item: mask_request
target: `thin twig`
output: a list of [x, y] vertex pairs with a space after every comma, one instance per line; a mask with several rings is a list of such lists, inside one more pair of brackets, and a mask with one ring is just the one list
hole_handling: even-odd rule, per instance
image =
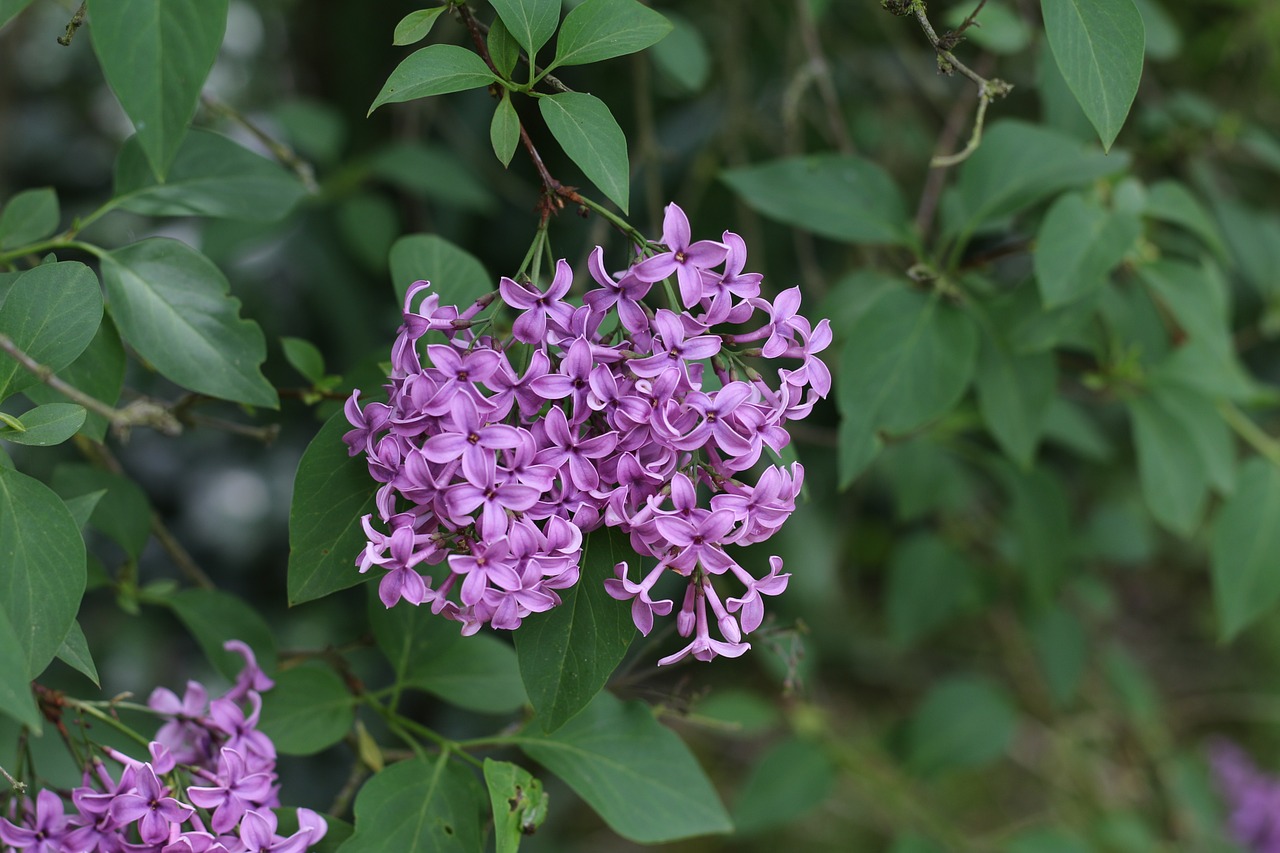
[[796, 0], [795, 4], [800, 25], [800, 33], [805, 49], [809, 55], [809, 63], [812, 73], [812, 78], [824, 103], [826, 116], [837, 150], [844, 154], [853, 154], [855, 149], [841, 111], [839, 98], [829, 64], [822, 49], [820, 38], [813, 17], [809, 0]]
[[299, 155], [288, 145], [273, 137], [236, 109], [206, 93], [202, 93], [200, 97], [201, 102], [207, 109], [236, 123], [251, 134], [268, 149], [276, 160], [294, 172], [303, 184], [307, 192], [312, 195], [319, 194], [320, 188], [316, 180], [313, 166]]
[[939, 71], [947, 76], [958, 72], [974, 82], [978, 87], [979, 99], [974, 128], [968, 143], [962, 151], [949, 155], [938, 155], [933, 158], [931, 165], [936, 168], [945, 168], [963, 162], [980, 146], [987, 106], [994, 99], [1007, 95], [1013, 88], [1011, 84], [996, 78], [987, 78], [965, 65], [950, 50], [959, 32], [976, 23], [976, 16], [983, 6], [981, 2], [959, 30], [940, 37], [928, 19], [923, 2], [915, 0], [911, 3], [910, 11], [921, 27], [937, 55]]
[[56, 375], [53, 369], [39, 363], [18, 346], [8, 335], [0, 333], [0, 349], [16, 361], [40, 381], [74, 402], [107, 419], [115, 433], [123, 439], [134, 426], [147, 426], [167, 436], [176, 436], [182, 432], [182, 426], [166, 407], [146, 398], [141, 398], [130, 403], [123, 409], [114, 408], [81, 391]]
[[77, 30], [83, 25], [86, 14], [86, 3], [82, 2], [67, 25], [63, 35], [56, 38], [57, 42], [64, 47], [69, 47]]

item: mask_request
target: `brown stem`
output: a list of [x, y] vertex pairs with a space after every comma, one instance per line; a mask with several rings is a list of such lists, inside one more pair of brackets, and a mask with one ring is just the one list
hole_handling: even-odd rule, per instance
[[64, 34], [60, 36], [56, 39], [59, 44], [65, 47], [69, 47], [77, 30], [83, 25], [86, 14], [86, 3], [82, 2], [67, 25]]
[[796, 0], [795, 4], [800, 24], [800, 33], [805, 49], [809, 55], [809, 65], [820, 96], [824, 102], [826, 118], [837, 149], [844, 154], [853, 154], [855, 149], [842, 115], [839, 99], [831, 72], [830, 66], [822, 49], [820, 38], [813, 17], [809, 0]]
[[117, 409], [102, 402], [71, 385], [56, 375], [53, 369], [39, 363], [18, 346], [8, 335], [0, 333], [0, 350], [6, 353], [40, 381], [74, 402], [107, 419], [115, 433], [123, 439], [134, 426], [147, 426], [167, 436], [176, 436], [182, 432], [182, 426], [166, 407], [146, 398], [135, 400], [122, 409]]
[[315, 177], [314, 169], [310, 163], [301, 157], [289, 146], [273, 137], [233, 107], [207, 94], [202, 93], [200, 99], [203, 105], [211, 111], [229, 119], [244, 128], [269, 150], [276, 160], [294, 172], [303, 184], [308, 193], [314, 195], [319, 193], [320, 189]]

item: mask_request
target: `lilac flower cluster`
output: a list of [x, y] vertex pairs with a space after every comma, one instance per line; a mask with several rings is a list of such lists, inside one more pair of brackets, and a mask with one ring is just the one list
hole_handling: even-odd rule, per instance
[[65, 813], [63, 799], [52, 790], [40, 790], [33, 807], [0, 822], [0, 850], [21, 849], [36, 853], [126, 853], [301, 853], [320, 841], [328, 829], [323, 817], [305, 808], [297, 809], [299, 830], [290, 836], [277, 835], [277, 819], [271, 808], [279, 806], [274, 745], [256, 726], [261, 705], [260, 693], [274, 685], [258, 666], [250, 648], [239, 641], [229, 641], [224, 647], [245, 657], [245, 665], [229, 692], [211, 701], [204, 686], [191, 680], [182, 699], [163, 687], [154, 691], [147, 704], [168, 719], [149, 746], [149, 761], [141, 761], [105, 746], [102, 752], [123, 766], [117, 779], [98, 757], [84, 776], [84, 784], [70, 792], [74, 813]]
[[[361, 403], [358, 389], [346, 403], [350, 454], [365, 454], [377, 491], [378, 520], [362, 519], [368, 542], [356, 561], [360, 571], [380, 570], [379, 595], [387, 608], [403, 600], [459, 622], [467, 635], [484, 625], [515, 630], [525, 617], [560, 604], [559, 592], [578, 582], [584, 534], [605, 525], [622, 529], [639, 556], [656, 561], [635, 580], [624, 561], [604, 584], [613, 598], [631, 601], [634, 624], [645, 634], [675, 603], [652, 598], [659, 579], [671, 573], [689, 580], [675, 623], [689, 645], [659, 663], [740, 655], [750, 646], [742, 638], [762, 624], [763, 598], [783, 592], [789, 579], [776, 556], [766, 577], [752, 577], [726, 549], [767, 540], [791, 514], [804, 477], [801, 465], [767, 466], [752, 485], [746, 476], [768, 448], [778, 454], [789, 442], [786, 423], [805, 416], [831, 389], [831, 374], [817, 355], [832, 342], [828, 320], [813, 324], [799, 313], [799, 288], [784, 290], [771, 301], [761, 295], [762, 275], [747, 272], [743, 238], [726, 231], [720, 241], [693, 241], [685, 213], [673, 203], [666, 210], [661, 244], [649, 243], [644, 257], [618, 274], [607, 273], [600, 246], [589, 257], [592, 286], [577, 305], [568, 300], [573, 270], [561, 259], [547, 289], [503, 277], [498, 290], [463, 310], [442, 303], [424, 280], [410, 287], [392, 354], [387, 403]], [[495, 332], [503, 304], [518, 313], [507, 336]], [[449, 569], [436, 586], [419, 569], [442, 563]], [[737, 595], [723, 599], [712, 580], [737, 580]], [[754, 367], [782, 359], [771, 383]], [[713, 618], [721, 639], [709, 633]]]
[[1227, 741], [1219, 741], [1212, 746], [1211, 763], [1218, 785], [1229, 809], [1228, 828], [1231, 837], [1244, 848], [1255, 853], [1280, 853], [1280, 780], [1264, 774], [1241, 748]]

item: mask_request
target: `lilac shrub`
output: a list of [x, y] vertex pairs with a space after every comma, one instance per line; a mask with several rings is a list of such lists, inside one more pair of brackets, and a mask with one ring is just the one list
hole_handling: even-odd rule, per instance
[[[767, 540], [793, 512], [804, 474], [801, 464], [767, 466], [752, 480], [766, 449], [778, 455], [789, 442], [786, 423], [806, 416], [831, 387], [831, 375], [818, 355], [832, 342], [827, 319], [814, 324], [800, 314], [799, 288], [785, 289], [771, 301], [761, 295], [762, 276], [746, 272], [746, 243], [729, 231], [718, 241], [693, 241], [686, 214], [674, 203], [666, 208], [662, 240], [621, 273], [607, 273], [600, 246], [589, 256], [590, 288], [577, 306], [567, 300], [574, 271], [561, 259], [547, 288], [503, 277], [497, 290], [464, 309], [444, 304], [424, 280], [409, 288], [392, 356], [386, 403], [361, 403], [358, 389], [346, 403], [350, 454], [366, 454], [370, 473], [379, 484], [376, 515], [362, 519], [368, 542], [356, 561], [360, 572], [380, 570], [379, 595], [388, 608], [402, 600], [461, 623], [465, 635], [485, 626], [515, 630], [529, 614], [547, 611], [579, 580], [584, 535], [605, 525], [622, 530], [641, 559], [655, 561], [633, 579], [628, 562], [617, 563], [614, 578], [599, 579], [613, 598], [631, 601], [633, 621], [644, 635], [675, 608], [673, 600], [653, 599], [657, 581], [671, 573], [688, 580], [676, 617], [677, 631], [691, 643], [658, 663], [741, 655], [751, 645], [742, 639], [763, 621], [763, 597], [781, 594], [790, 578], [775, 555], [767, 576], [755, 578], [737, 562], [730, 549]], [[507, 336], [498, 331], [502, 305], [518, 312]], [[662, 281], [667, 305], [655, 308], [652, 289]], [[447, 565], [438, 582], [419, 569]]]
[[157, 853], [301, 853], [320, 841], [328, 829], [324, 819], [310, 809], [297, 808], [298, 832], [288, 836], [276, 835], [277, 819], [271, 809], [279, 806], [274, 747], [269, 737], [256, 729], [262, 692], [275, 686], [257, 665], [253, 652], [241, 641], [229, 641], [224, 647], [243, 656], [246, 662], [231, 690], [211, 701], [204, 685], [190, 680], [182, 699], [165, 687], [154, 690], [147, 705], [167, 720], [148, 747], [149, 760], [140, 760], [105, 746], [102, 752], [122, 767], [117, 775], [98, 757], [84, 773], [83, 785], [69, 792], [74, 811], [67, 814], [62, 796], [52, 790], [39, 790], [33, 805], [0, 820], [0, 850], [20, 849], [36, 853], [78, 853], [82, 851]]

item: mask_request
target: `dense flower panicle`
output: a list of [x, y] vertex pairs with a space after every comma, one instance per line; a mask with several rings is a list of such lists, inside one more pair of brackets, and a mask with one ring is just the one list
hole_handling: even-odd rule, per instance
[[[635, 625], [647, 635], [657, 617], [676, 611], [677, 629], [691, 643], [662, 662], [741, 655], [750, 645], [742, 639], [763, 624], [763, 597], [781, 594], [790, 579], [776, 556], [766, 577], [755, 579], [736, 560], [730, 547], [762, 542], [774, 533], [794, 510], [804, 473], [800, 464], [767, 466], [753, 484], [743, 474], [790, 443], [786, 423], [806, 416], [831, 387], [831, 374], [818, 356], [832, 342], [828, 320], [812, 323], [800, 314], [799, 288], [785, 289], [772, 301], [761, 295], [762, 276], [746, 271], [747, 247], [740, 236], [725, 231], [720, 241], [695, 241], [685, 213], [673, 203], [666, 210], [662, 241], [621, 273], [608, 273], [600, 246], [588, 258], [593, 286], [576, 306], [568, 298], [573, 270], [561, 259], [547, 289], [503, 277], [497, 292], [463, 309], [443, 304], [426, 281], [411, 286], [393, 350], [386, 402], [362, 403], [356, 390], [344, 409], [353, 428], [344, 438], [353, 456], [363, 454], [378, 488], [377, 513], [362, 519], [368, 542], [355, 561], [361, 573], [379, 570], [379, 597], [388, 608], [404, 600], [462, 623], [465, 635], [484, 627], [516, 629], [524, 618], [560, 604], [559, 592], [579, 581], [583, 534], [606, 524], [627, 534], [639, 557], [657, 562], [634, 582], [621, 562], [614, 578], [591, 578], [616, 599], [630, 601]], [[509, 337], [497, 336], [494, 317], [479, 317], [495, 298], [517, 313]], [[668, 574], [688, 580], [682, 604], [652, 598], [652, 590]]]
[[1265, 774], [1259, 770], [1247, 754], [1235, 744], [1220, 740], [1212, 746], [1210, 757], [1213, 771], [1229, 812], [1227, 830], [1236, 842], [1253, 853], [1280, 853], [1280, 779]]
[[[117, 779], [99, 758], [70, 797], [74, 812], [67, 813], [61, 796], [45, 789], [19, 813], [0, 819], [0, 852], [14, 849], [37, 853], [81, 853], [85, 851], [155, 853], [303, 853], [321, 840], [328, 829], [323, 817], [307, 809], [297, 809], [299, 831], [289, 836], [276, 835], [277, 821], [271, 809], [279, 806], [274, 747], [268, 737], [255, 729], [261, 702], [260, 692], [274, 687], [245, 643], [232, 640], [224, 645], [246, 659], [233, 688], [212, 702], [204, 686], [191, 680], [182, 699], [166, 688], [157, 688], [147, 702], [152, 709], [169, 718], [148, 748], [149, 760], [140, 760], [105, 746], [102, 752], [122, 766]], [[251, 707], [247, 716], [239, 704], [244, 701]]]

